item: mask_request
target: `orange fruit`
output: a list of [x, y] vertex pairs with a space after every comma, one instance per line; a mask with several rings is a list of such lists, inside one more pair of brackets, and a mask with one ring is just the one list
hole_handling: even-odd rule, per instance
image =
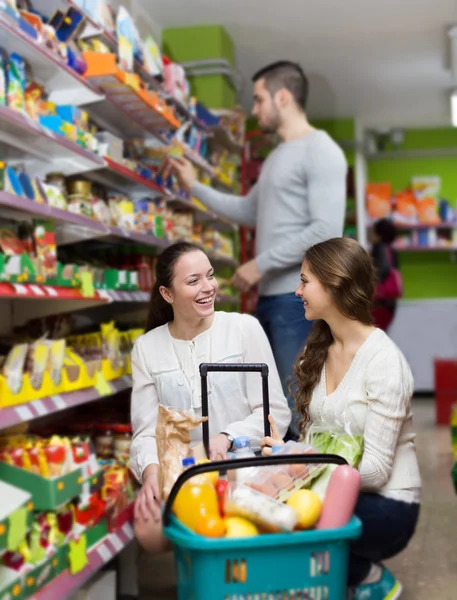
[[208, 537], [215, 538], [224, 537], [226, 530], [226, 526], [224, 520], [220, 516], [216, 515], [207, 515], [202, 517], [201, 517], [197, 524], [196, 533], [203, 536]]

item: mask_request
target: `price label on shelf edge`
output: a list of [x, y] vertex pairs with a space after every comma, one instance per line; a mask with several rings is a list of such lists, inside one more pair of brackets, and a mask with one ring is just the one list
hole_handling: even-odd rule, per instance
[[23, 406], [19, 406], [15, 408], [15, 411], [21, 421], [29, 421], [34, 419], [34, 415], [28, 406], [24, 405]]
[[65, 402], [60, 396], [56, 395], [57, 396], [52, 396], [51, 399], [57, 410], [62, 410], [67, 408], [67, 406]]

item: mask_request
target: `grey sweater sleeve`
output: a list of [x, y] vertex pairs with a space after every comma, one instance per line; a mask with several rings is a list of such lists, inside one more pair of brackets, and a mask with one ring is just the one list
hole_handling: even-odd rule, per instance
[[267, 271], [285, 269], [301, 263], [305, 252], [312, 245], [334, 237], [341, 237], [343, 233], [346, 201], [346, 183], [347, 165], [343, 152], [333, 142], [328, 143], [327, 138], [322, 138], [304, 158], [304, 176], [303, 185], [307, 187], [307, 197], [310, 219], [308, 225], [304, 227], [300, 234], [291, 239], [281, 239], [267, 250], [259, 254], [256, 258], [257, 265], [263, 277]]
[[257, 200], [258, 188], [256, 184], [246, 196], [239, 196], [223, 193], [203, 184], [196, 182], [191, 189], [192, 194], [209, 208], [220, 216], [245, 226], [250, 227], [255, 227], [256, 223], [257, 209]]

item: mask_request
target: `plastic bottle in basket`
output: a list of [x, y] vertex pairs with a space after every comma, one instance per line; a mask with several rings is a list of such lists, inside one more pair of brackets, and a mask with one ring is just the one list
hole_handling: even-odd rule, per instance
[[[255, 457], [255, 454], [251, 448], [250, 441], [247, 436], [239, 436], [234, 441], [234, 453], [236, 459], [246, 458], [250, 458]], [[236, 480], [237, 484], [243, 483], [251, 478], [251, 474], [252, 468], [244, 468], [236, 470]]]

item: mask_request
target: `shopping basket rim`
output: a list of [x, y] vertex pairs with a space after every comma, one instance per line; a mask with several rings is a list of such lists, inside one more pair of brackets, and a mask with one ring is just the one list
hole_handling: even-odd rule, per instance
[[172, 516], [169, 526], [164, 528], [164, 535], [176, 545], [189, 549], [206, 551], [223, 550], [267, 547], [301, 545], [313, 545], [311, 544], [354, 540], [360, 536], [362, 529], [362, 522], [354, 515], [348, 524], [340, 528], [330, 529], [300, 531], [283, 533], [265, 534], [243, 538], [207, 538], [194, 533], [178, 521], [176, 517]]

